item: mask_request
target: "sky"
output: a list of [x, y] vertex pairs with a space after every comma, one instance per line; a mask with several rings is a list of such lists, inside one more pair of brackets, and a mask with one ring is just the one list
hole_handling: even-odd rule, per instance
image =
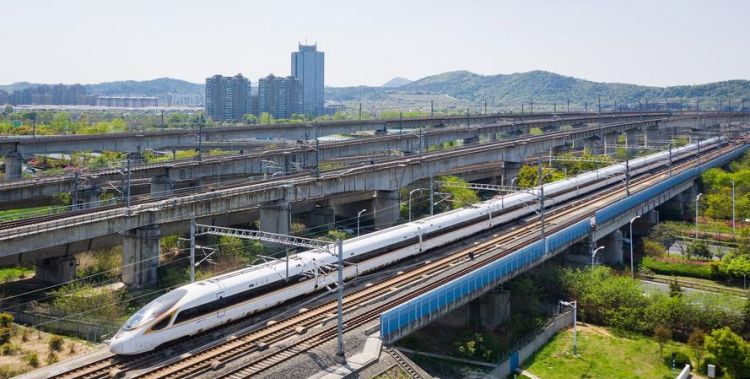
[[733, 79], [750, 79], [750, 1], [744, 0], [566, 0], [485, 1], [413, 0], [268, 0], [258, 1], [138, 0], [116, 1], [94, 0], [0, 0], [0, 85], [21, 81], [44, 83], [94, 83], [118, 80], [141, 80], [169, 77], [200, 83], [213, 74], [233, 75], [240, 72], [254, 81], [269, 74], [290, 75], [290, 52], [296, 50], [298, 42], [316, 43], [326, 55], [325, 80], [328, 86], [380, 85], [394, 77], [419, 78], [448, 71], [465, 70], [486, 75], [543, 70], [595, 81], [630, 83], [659, 86], [702, 83]]

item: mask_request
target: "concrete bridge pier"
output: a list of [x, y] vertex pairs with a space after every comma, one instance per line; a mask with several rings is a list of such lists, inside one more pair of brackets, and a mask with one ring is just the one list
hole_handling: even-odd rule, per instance
[[642, 237], [648, 235], [649, 232], [652, 226], [658, 223], [658, 211], [653, 210], [644, 214], [633, 222], [633, 233], [635, 237]]
[[153, 195], [167, 195], [171, 196], [173, 192], [174, 186], [174, 182], [171, 177], [167, 174], [168, 175], [157, 175], [152, 177], [150, 183], [150, 193]]
[[503, 290], [498, 287], [438, 319], [437, 323], [441, 325], [456, 328], [464, 328], [469, 327], [473, 330], [479, 330], [490, 331], [495, 329], [510, 318], [510, 292]]
[[127, 231], [122, 234], [122, 252], [123, 256], [122, 281], [126, 284], [138, 288], [146, 285], [155, 283], [157, 280], [157, 270], [160, 253], [160, 244], [161, 230], [159, 225], [150, 225]]
[[68, 282], [75, 279], [76, 265], [76, 259], [72, 256], [61, 256], [63, 257], [48, 258], [37, 261], [35, 267], [35, 278], [46, 283], [58, 284]]
[[638, 130], [633, 129], [629, 130], [626, 130], [624, 136], [625, 134], [625, 141], [628, 146], [632, 146], [640, 144], [639, 143], [639, 138], [643, 133]]
[[94, 184], [86, 188], [82, 188], [78, 189], [76, 197], [77, 203], [75, 204], [76, 208], [87, 209], [96, 207], [99, 205], [100, 197], [102, 190], [99, 186]]
[[375, 229], [378, 230], [384, 229], [394, 225], [399, 221], [400, 207], [400, 195], [399, 191], [377, 191], [373, 200], [372, 205]]
[[597, 255], [597, 262], [608, 264], [621, 264], [624, 262], [623, 255], [623, 233], [618, 229], [596, 242], [596, 246], [605, 246]]
[[281, 203], [270, 205], [265, 205], [260, 208], [260, 230], [266, 232], [282, 234], [290, 234], [291, 216], [291, 203], [287, 202], [279, 202]]
[[10, 151], [5, 156], [5, 173], [4, 180], [11, 180], [20, 179], [22, 176], [22, 166], [24, 162], [23, 156], [19, 152], [15, 151]]
[[647, 145], [652, 145], [652, 141], [656, 141], [664, 139], [660, 137], [660, 130], [657, 128], [646, 128], [644, 131], [644, 139], [645, 137]]

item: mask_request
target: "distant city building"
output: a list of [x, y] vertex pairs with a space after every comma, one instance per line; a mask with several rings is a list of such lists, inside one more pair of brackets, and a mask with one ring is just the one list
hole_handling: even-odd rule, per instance
[[9, 103], [9, 95], [6, 91], [2, 90], [0, 90], [0, 105], [4, 105]]
[[303, 93], [303, 112], [307, 115], [317, 115], [323, 112], [324, 104], [324, 52], [317, 51], [317, 45], [305, 45], [299, 44], [299, 52], [292, 52], [291, 59], [291, 75], [302, 83]]
[[58, 84], [50, 86], [48, 85], [37, 86], [14, 91], [8, 95], [8, 103], [15, 105], [96, 105], [96, 97], [87, 95], [85, 87], [79, 84], [69, 85]]
[[108, 107], [133, 108], [158, 107], [159, 103], [157, 97], [147, 97], [125, 96], [99, 96], [97, 99], [97, 106]]
[[277, 77], [272, 74], [259, 80], [258, 88], [259, 92], [258, 97], [258, 114], [266, 112], [270, 114], [277, 119], [288, 119], [294, 114], [303, 112], [302, 87], [300, 81], [292, 77]]
[[214, 120], [218, 121], [225, 120], [242, 120], [244, 115], [250, 112], [250, 102], [251, 84], [249, 80], [245, 78], [239, 73], [233, 77], [227, 77], [220, 75], [216, 75], [206, 79], [205, 92], [205, 104], [206, 114]]

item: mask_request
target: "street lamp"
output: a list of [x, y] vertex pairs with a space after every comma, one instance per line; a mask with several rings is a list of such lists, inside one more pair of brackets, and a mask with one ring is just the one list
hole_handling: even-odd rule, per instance
[[418, 191], [422, 191], [426, 189], [421, 188], [417, 188], [409, 192], [408, 201], [408, 209], [409, 207], [408, 216], [409, 216], [408, 219], [410, 223], [412, 220], [411, 206], [412, 202], [412, 194]]
[[699, 208], [699, 202], [700, 198], [702, 195], [702, 193], [698, 193], [696, 197], [695, 208], [695, 239], [698, 239], [698, 226]]
[[563, 301], [561, 299], [560, 304], [563, 306], [567, 306], [572, 308], [573, 310], [573, 318], [574, 316], [573, 325], [573, 355], [577, 357], [577, 352], [576, 339], [577, 335], [576, 331], [577, 317], [577, 301], [575, 300], [569, 302]]
[[630, 239], [630, 256], [631, 274], [631, 278], [634, 278], [634, 268], [633, 249], [634, 240], [633, 237], [632, 224], [636, 219], [640, 218], [640, 214], [631, 219], [629, 223]]
[[357, 215], [357, 236], [360, 236], [360, 218], [362, 214], [363, 213], [367, 211], [367, 209], [363, 209], [359, 211]]
[[519, 178], [517, 177], [513, 177], [510, 184], [510, 188], [513, 189], [514, 187], [514, 185], [515, 181]]
[[592, 267], [594, 266], [595, 262], [595, 257], [598, 251], [602, 250], [606, 246], [600, 246], [598, 247], [592, 251], [591, 256], [591, 263]]

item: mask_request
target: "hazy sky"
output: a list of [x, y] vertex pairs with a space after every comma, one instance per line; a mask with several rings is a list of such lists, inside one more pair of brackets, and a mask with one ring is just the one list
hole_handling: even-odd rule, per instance
[[249, 1], [135, 0], [116, 1], [50, 0], [0, 0], [0, 82], [90, 83], [131, 79], [141, 80], [169, 76], [199, 83], [212, 74], [243, 74], [253, 80], [268, 74], [290, 75], [290, 52], [296, 50], [298, 41], [316, 42], [326, 54], [326, 85], [379, 85], [397, 75], [412, 79], [452, 70], [467, 70], [483, 74], [511, 73], [540, 69], [591, 80], [656, 85], [692, 84], [731, 79], [750, 79], [750, 1], [746, 0], [509, 1], [313, 0], [290, 1], [280, 0]]

